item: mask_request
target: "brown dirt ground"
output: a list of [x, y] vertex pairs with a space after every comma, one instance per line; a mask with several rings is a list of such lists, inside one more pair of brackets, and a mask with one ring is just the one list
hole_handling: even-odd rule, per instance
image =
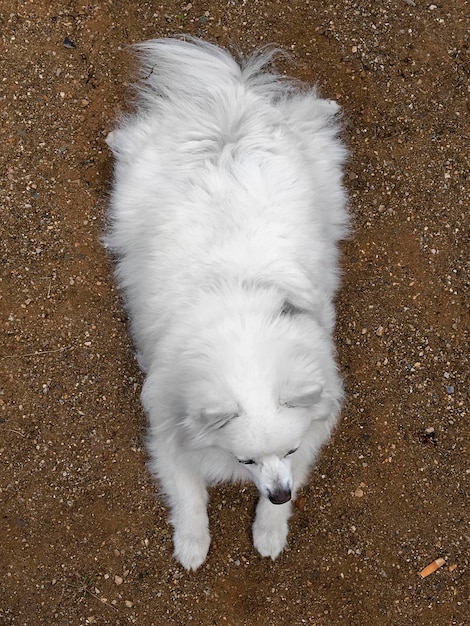
[[[469, 513], [468, 330], [469, 52], [467, 3], [462, 0], [315, 1], [241, 0], [178, 2], [106, 0], [99, 4], [77, 1], [3, 0], [1, 10], [1, 235], [0, 556], [0, 624], [21, 626], [101, 624], [176, 625], [464, 625], [469, 625]], [[351, 158], [346, 175], [355, 227], [354, 237], [344, 244], [344, 287], [338, 300], [338, 349], [348, 394], [342, 422], [299, 499], [286, 552], [275, 562], [261, 559], [251, 546], [250, 529], [256, 494], [252, 487], [227, 486], [213, 489], [210, 513], [213, 542], [207, 562], [197, 573], [187, 574], [172, 558], [171, 536], [165, 508], [146, 469], [142, 438], [146, 421], [139, 404], [140, 379], [109, 261], [100, 245], [112, 164], [104, 139], [124, 101], [132, 62], [126, 50], [128, 43], [183, 31], [247, 51], [271, 41], [292, 51], [294, 63], [289, 72], [304, 80], [317, 82], [323, 94], [343, 104]], [[423, 581], [417, 573], [438, 556], [447, 563]]]

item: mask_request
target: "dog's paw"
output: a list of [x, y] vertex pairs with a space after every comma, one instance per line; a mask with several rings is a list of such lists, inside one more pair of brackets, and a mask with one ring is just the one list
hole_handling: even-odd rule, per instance
[[285, 546], [287, 541], [288, 525], [287, 520], [262, 520], [255, 519], [253, 526], [253, 543], [258, 552], [264, 557], [270, 557], [274, 560], [281, 553]]
[[181, 531], [176, 530], [173, 537], [174, 543], [174, 556], [186, 570], [197, 570], [205, 560], [208, 552], [211, 540], [208, 529], [200, 529], [199, 533], [197, 529], [187, 530]]

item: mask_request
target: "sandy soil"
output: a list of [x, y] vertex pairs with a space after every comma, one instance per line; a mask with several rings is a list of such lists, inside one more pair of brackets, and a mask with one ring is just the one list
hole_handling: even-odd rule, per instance
[[[0, 624], [21, 626], [102, 624], [177, 625], [460, 625], [469, 624], [469, 513], [468, 330], [469, 54], [467, 2], [460, 0], [432, 3], [419, 0], [390, 1], [240, 0], [177, 2], [106, 0], [99, 4], [76, 1], [3, 0], [1, 10], [1, 209], [0, 582]], [[132, 63], [126, 47], [134, 41], [185, 31], [245, 51], [272, 41], [292, 52], [294, 63], [288, 71], [303, 80], [317, 82], [322, 93], [343, 104], [351, 157], [346, 176], [355, 228], [354, 237], [343, 245], [344, 285], [338, 301], [337, 346], [348, 394], [341, 424], [298, 501], [287, 550], [276, 562], [261, 559], [251, 546], [250, 527], [256, 495], [254, 488], [225, 487], [213, 489], [210, 510], [213, 544], [206, 564], [195, 575], [184, 572], [172, 558], [171, 535], [164, 503], [155, 497], [155, 486], [146, 469], [142, 438], [146, 421], [138, 402], [141, 382], [109, 262], [100, 244], [113, 161], [104, 141], [124, 101]], [[446, 564], [424, 580], [417, 573], [438, 556]]]

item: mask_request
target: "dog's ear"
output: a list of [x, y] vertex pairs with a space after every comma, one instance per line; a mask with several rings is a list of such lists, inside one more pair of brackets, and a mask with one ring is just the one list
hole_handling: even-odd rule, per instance
[[312, 386], [303, 390], [297, 394], [293, 394], [286, 397], [282, 402], [285, 406], [293, 408], [296, 407], [300, 407], [307, 408], [314, 405], [319, 402], [323, 387], [319, 384], [313, 384]]
[[200, 413], [200, 419], [204, 427], [210, 430], [217, 430], [222, 428], [228, 424], [232, 420], [237, 417], [238, 417], [238, 413], [235, 411], [222, 411], [219, 409], [208, 408], [206, 409], [202, 409]]

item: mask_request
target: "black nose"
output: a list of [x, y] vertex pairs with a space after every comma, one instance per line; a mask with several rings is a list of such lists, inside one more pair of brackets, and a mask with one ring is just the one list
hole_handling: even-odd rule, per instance
[[287, 502], [291, 499], [291, 490], [287, 488], [288, 489], [280, 489], [274, 492], [268, 492], [268, 496], [270, 501], [274, 504], [278, 505], [283, 504]]

